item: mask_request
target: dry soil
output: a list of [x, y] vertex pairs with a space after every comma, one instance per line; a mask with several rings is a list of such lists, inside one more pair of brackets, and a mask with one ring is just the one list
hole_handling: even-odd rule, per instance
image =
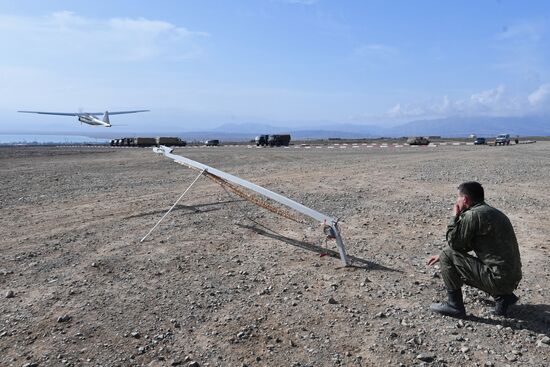
[[[0, 147], [0, 366], [275, 366], [457, 366], [550, 365], [550, 261], [550, 141], [501, 147], [459, 146], [384, 148], [350, 147], [317, 148], [185, 147], [174, 152], [254, 182], [340, 220], [340, 227], [354, 266], [344, 268], [335, 253], [334, 241], [325, 239], [320, 224], [300, 215], [294, 222], [237, 197], [203, 176], [146, 241], [139, 242], [199, 173], [143, 148], [75, 147]], [[461, 320], [430, 314], [428, 305], [445, 297], [438, 269], [425, 266], [426, 259], [446, 246], [444, 236], [458, 183], [476, 179], [485, 186], [487, 202], [509, 215], [520, 243], [524, 276], [517, 293], [522, 299], [506, 318], [495, 318], [488, 312], [494, 301], [485, 293], [466, 287], [464, 291], [468, 317]]]

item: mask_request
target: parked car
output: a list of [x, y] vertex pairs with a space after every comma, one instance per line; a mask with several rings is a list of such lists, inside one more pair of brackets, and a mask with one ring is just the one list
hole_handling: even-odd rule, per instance
[[212, 139], [210, 140], [206, 140], [205, 143], [206, 146], [219, 146], [220, 142], [218, 139]]
[[487, 144], [486, 139], [487, 138], [479, 137], [474, 141], [474, 145], [483, 145]]
[[510, 143], [510, 135], [508, 134], [501, 134], [497, 136], [495, 140], [495, 145], [509, 145]]

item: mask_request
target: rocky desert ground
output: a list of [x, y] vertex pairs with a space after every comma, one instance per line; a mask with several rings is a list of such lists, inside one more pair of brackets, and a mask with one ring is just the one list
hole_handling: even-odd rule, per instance
[[[384, 148], [317, 148], [185, 147], [173, 151], [269, 188], [326, 214], [340, 218], [340, 228], [354, 266], [342, 267], [333, 240], [325, 240], [320, 224], [302, 216], [297, 223], [277, 215], [228, 192], [211, 180], [202, 177], [145, 242], [140, 241], [198, 174], [144, 148], [76, 147], [0, 147], [0, 366], [476, 366], [550, 366], [550, 141], [501, 147], [455, 146]], [[493, 317], [488, 312], [493, 303], [488, 295], [468, 287], [464, 288], [468, 318], [460, 320], [429, 313], [429, 303], [443, 299], [444, 292], [438, 269], [425, 266], [426, 259], [446, 245], [444, 235], [459, 182], [478, 179], [485, 186], [487, 201], [510, 216], [520, 242], [524, 276], [517, 293], [522, 298], [506, 318]]]

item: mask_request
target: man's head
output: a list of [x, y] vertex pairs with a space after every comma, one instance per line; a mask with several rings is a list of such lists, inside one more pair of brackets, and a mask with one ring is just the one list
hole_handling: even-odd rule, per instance
[[464, 182], [458, 186], [458, 197], [457, 202], [461, 210], [461, 211], [484, 201], [484, 190], [481, 184], [474, 181]]

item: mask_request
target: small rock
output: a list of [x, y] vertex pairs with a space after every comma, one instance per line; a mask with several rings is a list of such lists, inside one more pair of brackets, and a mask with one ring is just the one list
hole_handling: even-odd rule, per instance
[[15, 293], [11, 290], [7, 291], [7, 292], [5, 296], [5, 298], [13, 298], [15, 297]]
[[542, 340], [538, 340], [536, 343], [536, 347], [539, 348], [546, 348], [550, 347], [548, 344], [543, 343], [543, 341]]
[[462, 353], [466, 353], [470, 351], [470, 348], [468, 347], [463, 347], [460, 349]]
[[68, 315], [65, 315], [58, 317], [57, 321], [58, 323], [69, 322], [72, 318], [72, 317]]
[[417, 354], [417, 359], [418, 359], [424, 362], [431, 362], [435, 359], [435, 355], [428, 353], [422, 353], [418, 355]]
[[328, 301], [329, 304], [338, 304], [338, 303], [334, 298], [330, 297]]
[[31, 363], [27, 363], [22, 366], [24, 367], [38, 367], [39, 365], [39, 363], [37, 362], [29, 362]]
[[550, 337], [546, 336], [544, 336], [540, 341], [545, 344], [550, 345]]
[[96, 267], [98, 267], [98, 264], [96, 262], [92, 262], [91, 266], [95, 268]]
[[517, 357], [513, 354], [505, 354], [505, 358], [509, 361], [513, 362], [517, 360]]
[[197, 362], [195, 361], [193, 361], [189, 363], [188, 366], [189, 367], [200, 367], [200, 364]]
[[130, 335], [134, 338], [136, 338], [137, 339], [141, 337], [140, 333], [136, 331], [133, 331]]

